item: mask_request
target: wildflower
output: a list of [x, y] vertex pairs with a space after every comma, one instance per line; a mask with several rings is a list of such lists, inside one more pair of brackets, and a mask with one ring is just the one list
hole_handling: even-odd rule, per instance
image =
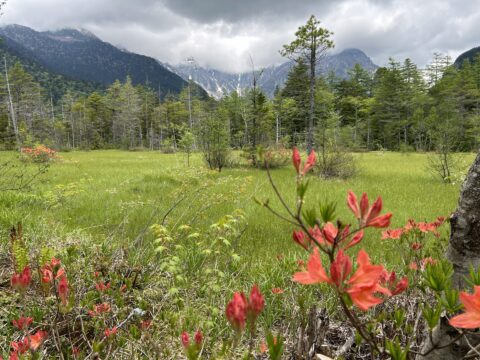
[[111, 309], [110, 304], [108, 303], [102, 303], [100, 304], [95, 304], [94, 306], [94, 310], [90, 310], [89, 313], [90, 317], [94, 317], [103, 313], [106, 313], [110, 311]]
[[264, 354], [265, 353], [267, 352], [268, 348], [265, 342], [266, 341], [262, 341], [262, 343], [260, 345], [260, 353]]
[[80, 349], [77, 347], [72, 347], [72, 355], [75, 360], [80, 354]]
[[114, 327], [110, 329], [105, 329], [104, 333], [107, 338], [108, 338], [112, 337], [116, 335], [118, 331], [118, 328], [116, 327]]
[[426, 258], [425, 258], [420, 261], [421, 269], [423, 270], [429, 265], [433, 265], [437, 264], [438, 261], [432, 258], [433, 257], [428, 257]]
[[363, 239], [364, 233], [362, 229], [355, 234], [350, 242], [345, 246], [345, 250], [358, 244]]
[[295, 146], [293, 149], [292, 156], [292, 161], [298, 175], [300, 172], [301, 158], [298, 150]]
[[49, 334], [45, 331], [40, 330], [35, 333], [36, 334], [31, 335], [28, 337], [29, 341], [30, 349], [34, 351], [36, 351], [42, 344], [46, 339], [48, 335]]
[[312, 169], [316, 162], [316, 155], [314, 151], [312, 150], [309, 155], [303, 169], [301, 171], [300, 169], [301, 163], [301, 159], [300, 154], [297, 148], [295, 147], [293, 148], [292, 157], [292, 161], [298, 175], [304, 176], [308, 171]]
[[45, 264], [40, 270], [41, 277], [41, 281], [44, 283], [50, 283], [53, 279], [53, 272], [50, 266], [51, 265]]
[[347, 204], [352, 211], [362, 227], [372, 227], [383, 228], [389, 226], [392, 215], [393, 214], [389, 213], [383, 215], [379, 215], [382, 209], [382, 199], [380, 195], [370, 208], [367, 194], [363, 193], [362, 197], [359, 205], [356, 195], [350, 190], [347, 196]]
[[203, 340], [203, 335], [201, 331], [200, 330], [196, 330], [198, 331], [196, 332], [194, 337], [195, 343], [198, 346], [200, 346]]
[[181, 341], [184, 348], [188, 348], [190, 344], [190, 341], [188, 333], [185, 331], [183, 331], [181, 337]]
[[62, 276], [59, 282], [58, 283], [57, 288], [58, 294], [61, 300], [63, 305], [66, 305], [67, 303], [67, 299], [69, 291], [68, 282], [66, 276]]
[[308, 250], [311, 244], [311, 241], [309, 237], [305, 235], [306, 234], [302, 231], [301, 230], [297, 231], [294, 230], [292, 236], [293, 240], [302, 247], [306, 250]]
[[416, 251], [421, 249], [424, 246], [420, 243], [413, 243], [411, 246], [412, 249]]
[[414, 271], [418, 270], [418, 266], [416, 262], [411, 262], [409, 265], [409, 269], [414, 270]]
[[14, 351], [14, 353], [21, 354], [23, 354], [28, 351], [30, 347], [29, 344], [29, 339], [26, 337], [21, 340], [17, 342], [11, 342], [11, 346]]
[[272, 288], [271, 290], [273, 294], [283, 294], [284, 292], [284, 290], [280, 288]]
[[302, 171], [302, 175], [305, 175], [309, 170], [313, 168], [316, 162], [316, 155], [314, 150], [311, 150], [311, 151], [308, 157], [305, 165]]
[[60, 267], [61, 263], [60, 260], [59, 260], [54, 257], [51, 260], [50, 264], [53, 269]]
[[234, 329], [238, 332], [242, 330], [245, 326], [247, 305], [247, 302], [244, 294], [242, 293], [235, 292], [232, 300], [228, 304], [226, 308], [226, 316], [228, 320], [231, 324]]
[[400, 229], [388, 229], [382, 232], [382, 240], [389, 239], [399, 239], [402, 235], [404, 233], [404, 229], [402, 228], [398, 228]]
[[434, 223], [420, 222], [417, 224], [417, 228], [422, 232], [425, 233], [430, 232], [434, 232], [436, 229], [437, 228]]
[[27, 266], [26, 266], [21, 273], [16, 273], [12, 276], [11, 281], [11, 286], [16, 290], [23, 293], [30, 284], [32, 279], [31, 275], [31, 271], [29, 267]]
[[152, 323], [152, 320], [142, 320], [140, 323], [140, 327], [142, 330], [146, 330], [150, 328]]
[[29, 317], [21, 317], [17, 320], [12, 320], [12, 325], [20, 330], [24, 330], [28, 328], [31, 324], [33, 322], [33, 318]]
[[405, 226], [404, 227], [404, 231], [408, 232], [418, 227], [414, 219], [408, 219], [408, 220]]
[[341, 250], [338, 253], [336, 258], [331, 264], [329, 277], [322, 265], [320, 256], [317, 248], [315, 248], [307, 264], [307, 271], [294, 273], [293, 281], [303, 284], [314, 284], [324, 282], [328, 283], [336, 288], [340, 293], [344, 293], [349, 295], [353, 303], [362, 310], [366, 310], [369, 308], [382, 302], [382, 299], [375, 297], [374, 293], [383, 293], [386, 295], [391, 295], [389, 290], [384, 288], [379, 285], [384, 268], [380, 265], [372, 265], [367, 253], [363, 250], [359, 252], [357, 260], [358, 267], [355, 273], [349, 277], [352, 270], [352, 265], [349, 257]]
[[263, 309], [265, 304], [263, 295], [261, 293], [257, 285], [254, 285], [251, 290], [247, 308], [247, 314], [252, 320], [256, 319]]
[[301, 259], [297, 260], [297, 266], [300, 268], [304, 268], [305, 266], [305, 261]]
[[391, 295], [395, 295], [399, 294], [407, 289], [408, 285], [408, 279], [409, 278], [405, 277], [400, 280], [398, 280], [395, 272], [393, 270], [390, 274], [386, 271], [385, 270], [381, 277], [381, 283], [387, 287], [391, 293]]
[[302, 272], [298, 272], [294, 275], [293, 280], [302, 284], [314, 284], [322, 282], [330, 283], [331, 279], [327, 275], [322, 265], [321, 260], [319, 253], [318, 248], [315, 247], [308, 261], [307, 266], [307, 271]]
[[480, 328], [480, 286], [474, 286], [474, 293], [471, 295], [465, 292], [461, 292], [459, 296], [460, 300], [466, 310], [461, 314], [454, 317], [449, 321], [450, 325], [458, 328], [473, 329]]
[[110, 289], [110, 282], [106, 284], [102, 282], [98, 282], [100, 283], [96, 283], [95, 286], [96, 290], [100, 292], [103, 292], [109, 289]]

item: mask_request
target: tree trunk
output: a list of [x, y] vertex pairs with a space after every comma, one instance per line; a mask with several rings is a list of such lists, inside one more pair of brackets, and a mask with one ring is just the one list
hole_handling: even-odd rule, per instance
[[[454, 288], [461, 290], [466, 286], [464, 277], [469, 275], [469, 267], [473, 266], [476, 271], [479, 268], [480, 262], [480, 152], [479, 152], [467, 175], [466, 179], [463, 184], [458, 205], [456, 211], [450, 218], [451, 230], [449, 245], [446, 254], [447, 259], [453, 264], [454, 272], [452, 279], [452, 284]], [[470, 349], [468, 345], [463, 340], [442, 349], [431, 351], [427, 356], [418, 356], [417, 359], [426, 360], [442, 359], [446, 360], [455, 359], [462, 359]], [[439, 345], [443, 344], [447, 344], [458, 334], [456, 330], [450, 326], [443, 318], [440, 324], [433, 332], [433, 338], [435, 343]], [[429, 351], [432, 345], [429, 339], [423, 344], [422, 353]], [[470, 339], [471, 344], [474, 346], [478, 344], [478, 340]]]
[[307, 152], [309, 155], [313, 148], [313, 131], [315, 111], [315, 81], [316, 53], [316, 48], [313, 44], [310, 56], [310, 99], [309, 118], [308, 122], [307, 143]]

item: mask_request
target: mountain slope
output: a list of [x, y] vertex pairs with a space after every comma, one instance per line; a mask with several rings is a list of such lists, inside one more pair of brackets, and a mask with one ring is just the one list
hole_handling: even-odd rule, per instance
[[[175, 66], [167, 65], [170, 69], [186, 79], [191, 76], [193, 80], [205, 89], [212, 96], [219, 98], [235, 90], [240, 92], [251, 87], [253, 80], [253, 76], [251, 72], [232, 74], [212, 69], [199, 67], [192, 63]], [[344, 78], [348, 77], [348, 71], [354, 67], [357, 63], [367, 70], [373, 72], [378, 68], [367, 55], [360, 50], [356, 49], [346, 49], [339, 53], [327, 56], [320, 65], [320, 74], [324, 75], [333, 72], [337, 77]], [[268, 96], [273, 96], [276, 88], [283, 86], [287, 78], [289, 72], [294, 63], [290, 61], [277, 66], [271, 66], [263, 69], [258, 79], [259, 86], [265, 91]]]
[[20, 62], [25, 70], [32, 76], [35, 82], [39, 83], [42, 87], [47, 92], [46, 96], [52, 96], [54, 103], [58, 100], [68, 91], [74, 93], [89, 94], [96, 90], [101, 91], [105, 89], [105, 85], [99, 83], [76, 80], [50, 71], [34, 60], [35, 56], [27, 49], [14, 42], [7, 38], [2, 38], [0, 41], [0, 57], [3, 69], [3, 59], [5, 59], [9, 68], [13, 66], [16, 62]]
[[459, 67], [465, 62], [463, 61], [467, 60], [471, 63], [473, 63], [477, 55], [480, 54], [480, 47], [475, 47], [459, 55], [453, 64], [457, 67]]
[[10, 25], [0, 29], [0, 36], [4, 37], [9, 46], [24, 54], [50, 71], [70, 77], [74, 79], [101, 83], [107, 85], [113, 83], [116, 79], [124, 81], [126, 77], [130, 76], [134, 84], [147, 84], [156, 89], [160, 88], [163, 94], [170, 92], [178, 93], [187, 85], [186, 81], [176, 74], [171, 72], [153, 58], [120, 50], [112, 45], [99, 39], [94, 35], [84, 30], [67, 29], [56, 31], [38, 32], [30, 28], [18, 25]]

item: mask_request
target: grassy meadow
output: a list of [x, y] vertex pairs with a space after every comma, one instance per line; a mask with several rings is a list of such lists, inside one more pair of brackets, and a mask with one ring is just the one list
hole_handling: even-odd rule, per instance
[[[281, 327], [298, 310], [287, 305], [302, 291], [312, 301], [316, 301], [315, 290], [294, 286], [290, 280], [297, 259], [307, 257], [291, 240], [292, 226], [275, 217], [252, 199], [268, 200], [279, 209], [265, 171], [244, 167], [226, 169], [220, 173], [206, 170], [200, 154], [193, 155], [187, 168], [185, 154], [163, 154], [155, 152], [102, 151], [61, 153], [61, 159], [54, 163], [30, 191], [0, 193], [0, 251], [7, 254], [9, 229], [20, 220], [23, 224], [25, 241], [31, 252], [44, 246], [52, 247], [71, 268], [82, 268], [101, 261], [113, 266], [117, 249], [122, 249], [125, 260], [132, 267], [146, 266], [144, 284], [141, 294], [142, 301], [148, 302], [155, 322], [169, 324], [175, 330], [168, 334], [159, 324], [157, 337], [177, 344], [178, 334], [184, 329], [202, 327], [208, 336], [225, 336], [229, 328], [221, 310], [234, 290], [247, 290], [256, 282], [266, 295], [267, 309], [262, 318], [262, 324]], [[346, 193], [350, 188], [358, 194], [365, 192], [372, 198], [382, 195], [385, 211], [394, 212], [392, 227], [401, 226], [411, 217], [419, 221], [433, 221], [438, 215], [447, 216], [455, 209], [461, 183], [445, 185], [426, 171], [427, 156], [423, 154], [367, 153], [357, 155], [359, 173], [348, 181], [311, 179], [306, 207], [316, 206], [325, 201], [337, 201], [337, 215], [347, 222], [354, 220], [346, 205]], [[190, 242], [198, 235], [194, 231], [209, 233], [212, 224], [241, 208], [244, 216], [240, 229], [229, 241], [228, 250], [239, 256], [233, 268], [223, 253], [214, 253], [207, 267], [206, 261], [196, 262], [194, 253], [200, 248]], [[154, 254], [154, 238], [150, 225], [163, 223], [175, 236], [174, 250], [183, 245], [177, 258], [173, 250], [166, 270], [156, 265], [163, 258]], [[369, 230], [362, 245], [374, 259], [385, 259], [389, 265], [395, 266], [401, 257], [393, 241], [380, 241], [380, 231]], [[162, 272], [174, 272], [183, 266], [214, 271], [216, 276], [203, 291], [201, 280], [166, 280]], [[291, 166], [271, 171], [273, 178], [281, 192], [293, 203], [295, 175]], [[82, 259], [79, 265], [69, 260], [63, 249], [74, 246], [83, 247], [76, 256]], [[284, 297], [280, 300], [268, 290], [275, 287], [285, 289]], [[106, 261], [98, 254], [109, 250], [113, 260]], [[10, 277], [11, 269], [5, 267], [0, 272], [2, 278]], [[0, 312], [0, 317], [10, 318], [7, 305]], [[193, 233], [183, 236], [183, 225], [189, 225]], [[161, 353], [162, 358], [175, 358], [168, 349]], [[15, 155], [10, 153], [0, 153], [0, 161]], [[473, 155], [464, 155], [466, 164], [473, 160]], [[160, 356], [157, 348], [151, 357]], [[0, 302], [9, 302], [0, 296]]]
[[[168, 210], [182, 197], [187, 197], [167, 216], [167, 225], [172, 226], [187, 224], [194, 226], [208, 226], [214, 221], [238, 208], [244, 211], [248, 225], [239, 245], [239, 250], [241, 254], [254, 260], [276, 252], [292, 251], [296, 248], [290, 242], [290, 226], [277, 219], [255, 202], [252, 198], [267, 199], [276, 202], [265, 171], [248, 168], [226, 169], [220, 173], [205, 171], [200, 155], [193, 155], [191, 166], [187, 168], [185, 154], [164, 154], [149, 152], [94, 151], [84, 152], [61, 153], [61, 160], [53, 164], [32, 191], [23, 193], [4, 193], [0, 195], [0, 222], [3, 240], [10, 226], [20, 220], [24, 223], [26, 232], [36, 237], [44, 233], [60, 238], [65, 234], [76, 232], [84, 233], [98, 241], [113, 237], [118, 241], [127, 244], [143, 233], [146, 225], [160, 221]], [[346, 191], [351, 189], [358, 194], [365, 191], [371, 198], [381, 195], [384, 201], [384, 210], [393, 212], [393, 226], [402, 226], [409, 217], [420, 221], [430, 220], [440, 215], [447, 215], [455, 209], [460, 184], [445, 185], [426, 170], [426, 155], [420, 154], [378, 153], [357, 154], [359, 174], [347, 181], [311, 178], [307, 207], [326, 201], [338, 201], [337, 214], [346, 221], [352, 221], [351, 216], [345, 205]], [[273, 178], [280, 190], [293, 201], [294, 197], [294, 173], [291, 167], [271, 171]], [[467, 163], [474, 159], [472, 154], [465, 157]], [[0, 160], [13, 154], [1, 153]], [[206, 179], [212, 180], [204, 185]]]

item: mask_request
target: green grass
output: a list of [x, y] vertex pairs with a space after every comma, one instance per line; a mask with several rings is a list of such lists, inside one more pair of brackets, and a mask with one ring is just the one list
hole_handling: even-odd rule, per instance
[[[246, 291], [256, 282], [265, 294], [267, 306], [261, 317], [260, 327], [294, 332], [309, 306], [320, 303], [334, 312], [338, 311], [332, 291], [328, 291], [325, 286], [315, 287], [298, 286], [289, 280], [297, 268], [296, 259], [308, 256], [291, 241], [292, 226], [275, 217], [252, 199], [269, 200], [273, 207], [281, 210], [264, 170], [241, 167], [217, 172], [206, 170], [200, 154], [195, 154], [191, 160], [191, 167], [187, 167], [185, 154], [163, 154], [151, 152], [95, 151], [63, 153], [31, 191], [13, 192], [0, 192], [0, 254], [6, 254], [9, 248], [8, 233], [12, 225], [22, 220], [27, 245], [34, 259], [40, 248], [47, 246], [60, 256], [72, 278], [87, 279], [99, 265], [118, 273], [119, 265], [142, 269], [140, 285], [132, 291], [133, 303], [128, 305], [150, 309], [156, 327], [152, 340], [169, 345], [161, 347], [168, 353], [172, 344], [178, 344], [178, 334], [184, 330], [203, 329], [212, 341], [231, 333], [222, 311], [233, 291]], [[448, 216], [455, 208], [459, 193], [460, 183], [446, 185], [426, 171], [427, 156], [423, 154], [367, 153], [357, 155], [359, 174], [348, 181], [324, 180], [311, 176], [305, 208], [317, 207], [324, 202], [337, 202], [337, 216], [345, 222], [354, 222], [353, 217], [346, 205], [346, 194], [350, 188], [359, 195], [364, 191], [373, 199], [381, 194], [385, 210], [394, 213], [392, 227], [402, 226], [410, 217], [420, 221], [430, 221], [441, 215]], [[390, 269], [401, 262], [403, 249], [394, 241], [382, 241], [380, 231], [370, 228], [361, 245], [369, 252], [375, 262], [386, 264]], [[239, 238], [231, 239], [233, 248], [223, 245], [218, 235], [211, 235], [210, 226], [237, 209], [243, 210], [246, 224], [245, 230]], [[273, 179], [290, 204], [295, 205], [295, 174], [291, 166], [272, 171]], [[153, 223], [160, 223], [164, 220], [174, 239], [165, 253], [155, 253], [156, 244], [149, 228]], [[0, 302], [6, 301], [0, 316], [11, 317], [16, 304], [13, 298], [0, 298]], [[11, 273], [8, 257], [0, 256], [5, 265], [0, 274], [6, 284]], [[91, 280], [76, 286], [78, 306]], [[210, 239], [217, 241], [212, 255], [204, 254]], [[283, 296], [273, 295], [270, 290], [275, 286], [286, 290]], [[0, 152], [0, 163], [15, 154]], [[186, 223], [193, 228], [189, 234], [179, 228]], [[239, 255], [241, 260], [234, 262], [229, 250]], [[199, 242], [192, 235], [192, 231], [201, 233]], [[465, 162], [470, 162], [474, 155], [465, 155]], [[299, 303], [304, 300], [305, 308], [291, 305]], [[444, 236], [449, 230], [443, 226]]]
[[[266, 171], [244, 168], [226, 170], [219, 174], [204, 171], [200, 155], [194, 155], [191, 168], [186, 168], [184, 154], [168, 155], [148, 152], [96, 151], [67, 153], [61, 154], [62, 160], [52, 165], [42, 182], [34, 187], [33, 191], [22, 195], [8, 193], [0, 195], [0, 223], [3, 240], [10, 226], [20, 220], [23, 222], [27, 233], [59, 231], [54, 236], [61, 238], [62, 234], [80, 230], [99, 241], [112, 236], [122, 242], [129, 242], [136, 238], [150, 222], [158, 222], [177, 199], [184, 195], [189, 196], [167, 218], [169, 226], [193, 222], [201, 227], [207, 226], [237, 208], [244, 209], [248, 225], [247, 230], [240, 240], [239, 252], [250, 260], [294, 250], [290, 240], [291, 226], [277, 219], [253, 201], [253, 197], [260, 199], [270, 199], [272, 203], [278, 205], [267, 179]], [[447, 215], [454, 210], [459, 192], [459, 184], [445, 185], [426, 171], [426, 155], [420, 154], [405, 155], [396, 153], [370, 153], [357, 155], [360, 173], [349, 181], [311, 179], [306, 207], [315, 206], [324, 201], [338, 201], [337, 215], [348, 222], [353, 220], [345, 205], [346, 191], [352, 188], [356, 193], [367, 192], [371, 198], [381, 195], [384, 201], [384, 209], [393, 212], [393, 226], [402, 226], [409, 217], [419, 220], [431, 220], [440, 215]], [[294, 173], [289, 167], [273, 171], [273, 177], [279, 188], [293, 204]], [[199, 194], [188, 194], [195, 191], [207, 179], [213, 181]], [[2, 153], [0, 159], [12, 154]]]

